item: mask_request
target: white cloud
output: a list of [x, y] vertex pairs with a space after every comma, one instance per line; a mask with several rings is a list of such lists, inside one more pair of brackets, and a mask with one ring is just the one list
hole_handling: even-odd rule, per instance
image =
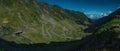
[[100, 15], [103, 15], [105, 13], [100, 13]]
[[108, 14], [112, 13], [112, 11], [109, 11]]
[[107, 16], [106, 12], [105, 14], [104, 12], [103, 16]]
[[90, 15], [90, 18], [93, 18], [94, 16], [95, 15]]

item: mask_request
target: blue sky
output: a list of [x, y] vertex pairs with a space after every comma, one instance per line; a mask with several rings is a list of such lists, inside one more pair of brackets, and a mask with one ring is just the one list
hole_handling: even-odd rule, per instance
[[50, 4], [51, 4], [55, 5], [53, 4], [61, 6], [63, 8], [77, 11], [82, 11], [80, 10], [84, 11], [85, 14], [94, 14], [107, 13], [107, 12], [116, 10], [120, 5], [120, 0], [36, 0], [42, 2], [46, 2]]

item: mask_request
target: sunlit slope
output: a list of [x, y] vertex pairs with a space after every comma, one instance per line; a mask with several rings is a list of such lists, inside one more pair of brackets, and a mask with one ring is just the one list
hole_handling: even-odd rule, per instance
[[58, 42], [61, 41], [69, 41], [78, 39], [82, 39], [81, 38], [86, 36], [88, 34], [83, 31], [90, 23], [89, 19], [83, 14], [84, 13], [68, 10], [67, 10], [55, 5], [50, 5], [46, 3], [33, 1], [32, 0], [24, 2], [26, 1], [22, 0], [8, 0], [10, 1], [6, 0], [0, 0], [0, 36], [1, 38], [6, 40], [9, 41], [13, 41], [17, 43], [27, 43], [25, 44], [34, 43], [48, 43], [52, 41]]

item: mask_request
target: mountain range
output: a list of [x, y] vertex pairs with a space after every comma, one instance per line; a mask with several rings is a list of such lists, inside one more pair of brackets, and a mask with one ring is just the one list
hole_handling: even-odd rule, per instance
[[[106, 16], [96, 20], [96, 23], [92, 22], [92, 20], [87, 17], [83, 12], [81, 12], [70, 10], [64, 9], [61, 7], [57, 5], [52, 5], [42, 2], [38, 2], [34, 0], [0, 0], [0, 48], [2, 48], [7, 51], [10, 51], [8, 50], [12, 49], [12, 51], [51, 51], [119, 51], [120, 45], [120, 8]], [[91, 32], [86, 32], [89, 31]]]

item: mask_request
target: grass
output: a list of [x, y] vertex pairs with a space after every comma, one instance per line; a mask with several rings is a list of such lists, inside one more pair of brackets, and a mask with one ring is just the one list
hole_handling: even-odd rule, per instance
[[[15, 42], [19, 44], [23, 43], [24, 44], [29, 44], [31, 43], [27, 40], [26, 40], [20, 36], [16, 36], [12, 37], [11, 35], [15, 32], [19, 31], [23, 31], [24, 33], [20, 34], [22, 35], [33, 41], [35, 43], [49, 43], [55, 41], [53, 42], [66, 41], [66, 39], [64, 38], [71, 37], [74, 41], [77, 38], [81, 37], [81, 38], [87, 35], [82, 29], [78, 29], [80, 28], [84, 28], [84, 29], [86, 28], [82, 25], [90, 23], [88, 19], [83, 13], [69, 10], [66, 10], [57, 6], [53, 6], [48, 4], [43, 3], [39, 3], [35, 2], [39, 5], [28, 3], [20, 3], [20, 1], [16, 1], [10, 0], [10, 2], [6, 3], [8, 1], [1, 0], [2, 3], [0, 5], [0, 26], [5, 26], [9, 29], [7, 31], [6, 29], [6, 33], [8, 31], [9, 36], [7, 35], [6, 35], [0, 38], [4, 38], [3, 39], [8, 41], [10, 40]], [[7, 18], [9, 22], [7, 23], [3, 23], [3, 21], [6, 17]], [[12, 3], [13, 4], [11, 4], [8, 3]], [[8, 5], [6, 4], [10, 4], [9, 5]], [[1, 31], [0, 33], [2, 33]], [[5, 33], [4, 31], [3, 33]], [[45, 36], [46, 34], [46, 38]], [[11, 40], [10, 38], [11, 36]]]
[[116, 25], [120, 24], [120, 19], [114, 19], [109, 22], [99, 27], [97, 28], [99, 28], [96, 33], [99, 34], [106, 31], [111, 27], [115, 25]]

